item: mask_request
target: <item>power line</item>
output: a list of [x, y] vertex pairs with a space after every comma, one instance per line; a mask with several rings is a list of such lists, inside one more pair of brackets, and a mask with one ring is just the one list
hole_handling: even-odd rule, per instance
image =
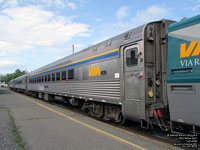
[[0, 41], [1, 41], [9, 43], [17, 44], [22, 45], [34, 46], [45, 47], [67, 47], [65, 46], [57, 46], [53, 45], [53, 46], [44, 45], [30, 44], [18, 42], [10, 41], [0, 39]]

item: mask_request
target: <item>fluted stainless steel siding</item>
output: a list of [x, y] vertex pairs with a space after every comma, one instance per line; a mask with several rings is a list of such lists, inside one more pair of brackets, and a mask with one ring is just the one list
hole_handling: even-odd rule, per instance
[[105, 99], [107, 98], [120, 99], [120, 82], [119, 80], [115, 80], [113, 81], [92, 81], [82, 82], [68, 83], [64, 84], [67, 85], [63, 88], [62, 88], [61, 92], [67, 93], [74, 94], [82, 96], [94, 97], [105, 98]]

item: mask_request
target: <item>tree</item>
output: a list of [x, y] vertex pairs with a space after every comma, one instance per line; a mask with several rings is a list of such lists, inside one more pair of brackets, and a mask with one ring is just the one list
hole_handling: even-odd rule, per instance
[[27, 70], [21, 71], [20, 69], [16, 69], [14, 73], [12, 73], [4, 75], [0, 75], [0, 81], [2, 82], [6, 82], [7, 83], [11, 80], [23, 75], [29, 72], [25, 71]]

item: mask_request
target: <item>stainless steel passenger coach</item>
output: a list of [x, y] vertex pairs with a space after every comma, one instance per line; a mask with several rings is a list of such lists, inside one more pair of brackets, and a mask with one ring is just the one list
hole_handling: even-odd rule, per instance
[[160, 115], [159, 119], [166, 119], [164, 117], [167, 112], [168, 103], [167, 102], [166, 79], [167, 44], [167, 30], [172, 21], [164, 20], [152, 22], [134, 29], [85, 49], [79, 52], [47, 65], [11, 81], [10, 87], [19, 91], [23, 91], [30, 94], [46, 100], [52, 100], [55, 95], [66, 97], [66, 101], [76, 106], [80, 106], [84, 109], [88, 110], [93, 116], [105, 119], [123, 123], [124, 119], [136, 120], [141, 122], [141, 126], [147, 128], [151, 125], [153, 120], [158, 119], [155, 114]]

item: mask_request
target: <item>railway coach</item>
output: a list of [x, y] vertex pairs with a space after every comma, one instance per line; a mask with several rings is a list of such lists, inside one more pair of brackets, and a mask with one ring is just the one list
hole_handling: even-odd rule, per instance
[[[189, 125], [200, 126], [199, 120], [190, 122], [189, 116], [197, 112], [197, 110], [191, 111], [192, 107], [188, 107], [189, 114], [183, 113], [186, 105], [190, 104], [185, 96], [184, 104], [180, 102], [183, 96], [179, 89], [184, 90], [190, 93], [194, 92], [194, 86], [200, 86], [193, 83], [191, 88], [191, 84], [194, 79], [188, 80], [190, 84], [184, 83], [183, 85], [181, 81], [185, 81], [185, 74], [182, 75], [182, 80], [179, 80], [179, 72], [183, 72], [186, 70], [189, 79], [192, 66], [182, 67], [180, 66], [188, 64], [182, 59], [176, 66], [180, 43], [174, 42], [174, 33], [179, 33], [179, 29], [183, 29], [187, 26], [182, 25], [186, 23], [188, 28], [193, 20], [198, 26], [200, 21], [200, 16], [197, 17], [177, 23], [169, 20], [162, 20], [149, 23], [133, 29], [83, 50], [40, 68], [25, 75], [11, 81], [9, 86], [13, 89], [24, 92], [48, 101], [53, 100], [55, 96], [60, 96], [65, 97], [65, 101], [75, 106], [79, 106], [83, 109], [85, 109], [93, 116], [123, 124], [126, 119], [137, 121], [141, 123], [141, 127], [146, 128], [152, 128], [152, 123], [158, 124], [163, 130], [167, 130], [170, 126], [169, 122], [171, 116], [171, 122], [185, 121], [185, 114]], [[200, 107], [198, 101], [194, 100], [196, 107]], [[185, 49], [184, 44], [180, 48]], [[188, 52], [189, 50], [185, 51], [183, 50], [180, 52]], [[168, 36], [168, 26], [169, 28], [169, 39]], [[194, 99], [198, 96], [194, 94]], [[181, 113], [182, 117], [177, 116]], [[182, 106], [178, 107], [179, 103]], [[180, 100], [175, 101], [176, 98]]]

